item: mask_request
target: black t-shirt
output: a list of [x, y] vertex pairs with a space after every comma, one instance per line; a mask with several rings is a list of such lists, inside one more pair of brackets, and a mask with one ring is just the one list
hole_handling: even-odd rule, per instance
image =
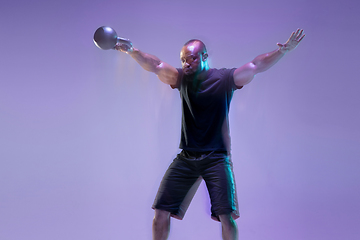
[[234, 90], [238, 89], [234, 83], [233, 74], [236, 68], [230, 69], [209, 69], [206, 76], [201, 79], [197, 77], [184, 75], [182, 69], [177, 69], [179, 73], [177, 84], [172, 88], [179, 88], [182, 104], [182, 123], [180, 148], [185, 150], [201, 152], [208, 151], [230, 151], [230, 140], [228, 114], [230, 104]]

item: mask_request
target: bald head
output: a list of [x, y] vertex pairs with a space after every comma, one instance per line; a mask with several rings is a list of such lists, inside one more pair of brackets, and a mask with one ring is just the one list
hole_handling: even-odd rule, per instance
[[203, 53], [207, 53], [206, 47], [205, 45], [201, 40], [197, 39], [192, 39], [188, 41], [183, 45], [185, 46], [193, 44], [198, 46], [200, 51]]
[[192, 40], [187, 41], [184, 45], [180, 53], [180, 57], [182, 64], [182, 68], [185, 75], [189, 75], [193, 74], [198, 73], [209, 68], [208, 66], [207, 59], [208, 56], [206, 48], [204, 43], [200, 40], [196, 39], [192, 39]]

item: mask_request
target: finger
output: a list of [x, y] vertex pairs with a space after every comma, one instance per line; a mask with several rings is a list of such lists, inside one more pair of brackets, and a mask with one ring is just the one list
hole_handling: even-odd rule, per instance
[[127, 45], [119, 43], [118, 46], [118, 47], [120, 50], [125, 52], [129, 50], [127, 49], [129, 49]]
[[290, 35], [290, 39], [293, 39], [295, 35], [295, 32], [292, 32], [291, 37]]
[[119, 50], [121, 50], [121, 46], [120, 43], [116, 43], [114, 47], [114, 49]]
[[299, 39], [303, 34], [303, 31], [302, 28], [300, 32], [298, 28], [297, 37], [295, 38]]
[[299, 43], [305, 36], [305, 34], [303, 35], [302, 36], [298, 41]]

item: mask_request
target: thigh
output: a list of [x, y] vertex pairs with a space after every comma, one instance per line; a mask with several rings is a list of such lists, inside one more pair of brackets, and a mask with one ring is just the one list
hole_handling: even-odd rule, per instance
[[192, 165], [192, 164], [177, 157], [171, 164], [167, 170], [162, 180], [154, 203], [153, 208], [160, 209], [168, 211], [174, 215], [178, 215], [182, 211], [180, 208], [183, 203], [185, 198], [188, 199], [188, 194], [196, 181], [199, 179], [199, 175]]
[[234, 178], [232, 164], [230, 157], [225, 154], [214, 154], [209, 161], [206, 168], [202, 171], [202, 176], [205, 182], [209, 192], [212, 208], [211, 206], [212, 215], [217, 216], [223, 214], [227, 214], [237, 210], [237, 201], [235, 181]]

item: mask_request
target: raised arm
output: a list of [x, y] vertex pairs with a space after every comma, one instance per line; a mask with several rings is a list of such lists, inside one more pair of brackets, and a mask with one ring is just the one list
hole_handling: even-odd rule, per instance
[[305, 34], [303, 34], [303, 30], [299, 29], [297, 31], [292, 33], [290, 37], [285, 44], [277, 43], [279, 47], [277, 50], [267, 53], [258, 56], [250, 62], [240, 67], [234, 71], [234, 81], [236, 86], [240, 87], [251, 82], [255, 75], [258, 73], [265, 71], [271, 67], [283, 57], [287, 52], [292, 50], [296, 48], [299, 43], [305, 36]]
[[155, 73], [161, 81], [167, 84], [171, 85], [175, 85], [177, 81], [178, 73], [178, 71], [172, 66], [162, 61], [157, 57], [156, 56], [145, 53], [137, 49], [132, 47], [130, 48], [126, 45], [120, 44], [122, 43], [117, 43], [117, 44], [114, 49], [124, 52], [128, 54], [139, 63], [142, 68], [148, 71]]

